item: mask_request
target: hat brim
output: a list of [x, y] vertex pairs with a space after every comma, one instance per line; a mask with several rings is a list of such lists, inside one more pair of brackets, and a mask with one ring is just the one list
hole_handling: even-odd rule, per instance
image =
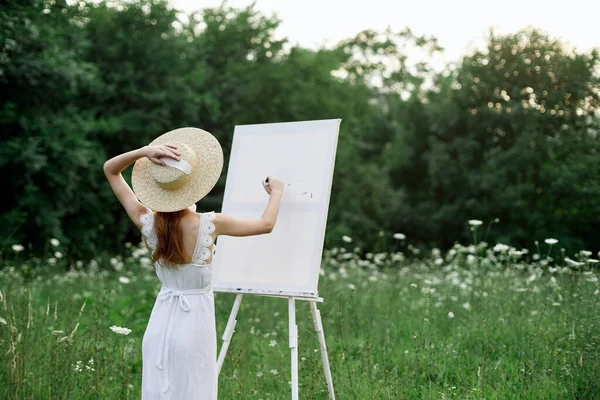
[[[166, 190], [157, 183], [150, 174], [150, 170], [153, 163], [146, 157], [137, 160], [134, 165], [132, 175], [132, 181], [133, 191], [141, 202], [153, 211], [172, 212], [184, 209], [195, 203], [207, 195], [216, 184], [221, 174], [223, 166], [223, 151], [217, 139], [209, 132], [196, 128], [187, 127], [173, 130], [161, 135], [149, 144], [150, 146], [169, 144], [175, 142], [181, 142], [192, 148], [197, 155], [199, 168], [192, 169], [188, 183], [179, 189], [173, 190]], [[173, 168], [168, 166], [164, 168]]]

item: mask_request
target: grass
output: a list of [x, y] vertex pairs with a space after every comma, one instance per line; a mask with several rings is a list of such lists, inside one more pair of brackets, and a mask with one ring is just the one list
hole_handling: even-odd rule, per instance
[[[363, 260], [348, 244], [325, 252], [319, 294], [326, 299], [320, 306], [337, 399], [600, 399], [600, 301], [598, 273], [589, 253], [581, 252], [575, 260], [535, 255], [520, 254], [511, 248], [457, 245], [445, 255], [436, 250], [427, 255], [411, 247], [391, 253], [367, 254]], [[0, 399], [140, 399], [141, 376], [141, 342], [160, 284], [143, 248], [131, 246], [131, 257], [97, 260], [88, 265], [79, 263], [66, 273], [58, 255], [45, 260], [24, 258], [25, 250], [4, 261], [0, 274]], [[219, 398], [281, 399], [290, 397], [290, 360], [287, 336], [287, 300], [246, 295], [239, 310], [237, 327], [219, 380]], [[316, 335], [307, 302], [297, 303], [300, 399], [328, 399]], [[235, 295], [218, 293], [215, 298], [219, 344]], [[132, 333], [123, 336], [110, 330], [111, 325], [130, 328]]]

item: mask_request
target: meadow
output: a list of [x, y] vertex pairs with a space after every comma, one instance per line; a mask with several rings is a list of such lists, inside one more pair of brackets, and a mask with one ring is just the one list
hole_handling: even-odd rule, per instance
[[[410, 239], [399, 233], [394, 235], [396, 246], [385, 252], [367, 253], [354, 246], [353, 238], [341, 237], [337, 248], [325, 250], [318, 293], [326, 300], [318, 305], [321, 312], [337, 399], [600, 399], [600, 288], [597, 255], [585, 250], [570, 256], [561, 251], [559, 240], [541, 238], [536, 251], [519, 250], [504, 244], [481, 241], [468, 245], [455, 244], [448, 252], [419, 250], [410, 245]], [[160, 285], [143, 245], [127, 244], [128, 255], [66, 265], [61, 243], [54, 239], [47, 244], [46, 258], [31, 257], [24, 246], [15, 245], [11, 254], [2, 254], [0, 277], [0, 399], [140, 399], [141, 376], [141, 340]], [[287, 301], [269, 297], [245, 296], [239, 313], [237, 327], [219, 379], [219, 399], [281, 399], [290, 398], [290, 365], [287, 330]], [[307, 302], [298, 302], [300, 399], [328, 399], [316, 335]], [[218, 335], [222, 335], [235, 296], [231, 294], [215, 293]], [[470, 221], [475, 234], [482, 228], [479, 221]]]

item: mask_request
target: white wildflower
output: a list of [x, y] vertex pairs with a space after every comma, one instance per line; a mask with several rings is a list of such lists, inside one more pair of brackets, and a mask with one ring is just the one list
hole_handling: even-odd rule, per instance
[[579, 253], [585, 257], [589, 257], [593, 254], [592, 253], [591, 251], [583, 250]]
[[495, 245], [493, 249], [494, 252], [503, 252], [509, 250], [510, 247], [504, 244], [500, 243], [499, 243]]
[[352, 242], [352, 238], [348, 237], [350, 236], [345, 236], [345, 234], [342, 238], [343, 241], [347, 243], [351, 243]]
[[462, 306], [465, 310], [469, 311], [471, 308], [471, 307], [469, 302], [465, 302]]
[[82, 363], [81, 361], [77, 361], [73, 366], [74, 371], [78, 372], [82, 371]]
[[114, 325], [109, 328], [112, 330], [112, 331], [118, 334], [127, 335], [130, 333], [131, 333], [131, 329], [130, 329], [123, 327], [119, 327]]
[[263, 373], [260, 371], [256, 373], [257, 378], [258, 377], [262, 377]]
[[50, 258], [47, 260], [49, 264], [53, 265], [56, 264], [57, 260], [57, 259], [53, 257], [51, 258]]
[[279, 374], [278, 373], [277, 369], [271, 369], [271, 374], [275, 375]]
[[587, 259], [586, 262], [590, 264], [595, 264], [600, 262], [600, 260], [594, 259]]
[[405, 350], [404, 354], [407, 354], [405, 355], [409, 354], [409, 350]]
[[483, 222], [481, 220], [477, 220], [473, 219], [475, 220], [470, 220], [468, 221], [469, 225], [474, 226], [478, 226], [482, 225]]
[[449, 318], [454, 318], [454, 313], [453, 312], [449, 312], [448, 315]]
[[431, 289], [428, 287], [422, 287], [421, 289], [421, 293], [427, 295], [425, 294], [429, 294], [431, 293]]
[[584, 265], [584, 263], [573, 260], [568, 257], [565, 257], [565, 262], [570, 265], [573, 266], [580, 266]]
[[23, 246], [19, 244], [14, 244], [16, 245], [12, 245], [12, 249], [13, 251], [18, 253], [19, 252], [23, 251], [24, 250], [24, 246]]
[[350, 289], [353, 290], [355, 290], [356, 286], [354, 284], [350, 283], [346, 286]]
[[438, 258], [435, 260], [435, 264], [439, 266], [439, 265], [443, 264], [443, 260], [442, 258]]
[[270, 347], [272, 347], [276, 346], [277, 342], [276, 340], [271, 340], [269, 344]]
[[7, 323], [6, 319], [5, 319], [1, 317], [0, 318], [0, 324], [7, 325]]
[[395, 233], [393, 236], [394, 239], [399, 240], [405, 240], [406, 238], [406, 236], [404, 234], [400, 233]]
[[122, 284], [126, 284], [130, 283], [130, 279], [127, 277], [122, 276], [120, 277], [119, 278], [119, 282], [124, 283]]
[[412, 283], [411, 282], [410, 287], [415, 288], [417, 288], [417, 284], [416, 283]]
[[545, 239], [545, 243], [549, 245], [554, 245], [558, 243], [558, 240], [553, 238], [547, 238], [549, 239]]
[[522, 251], [512, 250], [510, 252], [509, 250], [509, 255], [517, 258], [523, 255], [523, 253]]
[[60, 245], [60, 243], [58, 239], [54, 238], [52, 238], [51, 240], [50, 238], [50, 242], [52, 246], [56, 247]]
[[60, 251], [56, 251], [54, 254], [54, 256], [58, 259], [62, 258], [63, 256], [61, 252]]
[[378, 278], [376, 276], [372, 275], [368, 277], [369, 281], [373, 282], [377, 281]]
[[594, 295], [598, 295], [600, 293], [600, 289], [596, 289], [594, 292]]

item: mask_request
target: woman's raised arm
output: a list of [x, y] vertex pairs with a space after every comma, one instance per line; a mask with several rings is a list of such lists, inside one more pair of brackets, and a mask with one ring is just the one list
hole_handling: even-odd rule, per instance
[[170, 157], [178, 160], [180, 155], [175, 146], [165, 145], [167, 146], [147, 146], [121, 154], [110, 159], [105, 162], [103, 167], [105, 175], [108, 180], [113, 192], [125, 209], [130, 218], [139, 229], [141, 227], [140, 216], [146, 212], [146, 207], [139, 201], [130, 187], [120, 173], [140, 158], [147, 157], [153, 162], [160, 165], [166, 165], [159, 157]]
[[263, 183], [264, 188], [270, 195], [269, 201], [261, 218], [255, 219], [247, 219], [237, 218], [226, 214], [218, 213], [215, 216], [215, 232], [216, 236], [222, 235], [235, 236], [249, 236], [270, 233], [274, 228], [278, 215], [280, 202], [282, 195], [283, 187], [283, 183], [276, 178], [268, 177], [268, 184]]

